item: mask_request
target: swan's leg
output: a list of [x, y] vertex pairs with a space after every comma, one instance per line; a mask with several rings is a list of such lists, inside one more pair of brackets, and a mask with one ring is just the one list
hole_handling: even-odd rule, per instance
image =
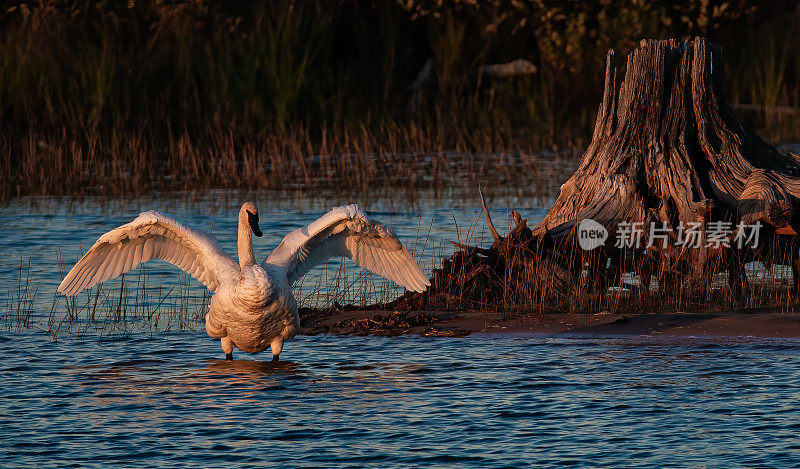
[[275, 362], [279, 361], [279, 356], [281, 352], [284, 341], [282, 338], [277, 338], [272, 341], [270, 345], [273, 355], [273, 361]]
[[227, 336], [220, 339], [221, 343], [221, 346], [226, 355], [226, 360], [232, 360], [233, 358], [232, 352], [233, 350], [233, 343]]

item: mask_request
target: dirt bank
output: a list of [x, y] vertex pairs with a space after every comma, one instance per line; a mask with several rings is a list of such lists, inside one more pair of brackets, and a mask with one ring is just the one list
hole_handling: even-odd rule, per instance
[[800, 313], [769, 310], [756, 310], [743, 312], [689, 313], [677, 312], [671, 313], [611, 314], [607, 313], [589, 314], [554, 314], [511, 316], [496, 313], [473, 311], [425, 311], [417, 312], [337, 310], [301, 310], [301, 333], [311, 335], [323, 333], [391, 336], [409, 334], [428, 336], [446, 336], [459, 337], [477, 333], [517, 333], [599, 335], [643, 335], [753, 337], [778, 338], [800, 338]]

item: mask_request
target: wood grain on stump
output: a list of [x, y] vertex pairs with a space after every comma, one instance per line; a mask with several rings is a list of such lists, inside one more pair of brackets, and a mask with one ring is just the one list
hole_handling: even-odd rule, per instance
[[[737, 226], [761, 223], [764, 227], [759, 233], [761, 249], [717, 249], [714, 253], [730, 269], [740, 269], [730, 263], [760, 258], [786, 263], [790, 262], [791, 241], [774, 233], [796, 234], [800, 229], [795, 215], [800, 197], [800, 163], [795, 155], [781, 153], [758, 137], [737, 118], [726, 99], [726, 84], [721, 48], [700, 38], [682, 43], [672, 40], [646, 40], [628, 56], [625, 78], [618, 90], [613, 50], [607, 56], [604, 93], [597, 115], [592, 140], [573, 176], [562, 186], [558, 199], [541, 223], [533, 230], [534, 234], [560, 242], [559, 249], [575, 249], [575, 227], [586, 218], [602, 224], [610, 233], [617, 233], [620, 223], [641, 223], [644, 228], [642, 245], [649, 245], [650, 226], [664, 227], [673, 241], [662, 249], [663, 242], [653, 242], [657, 260], [669, 259], [673, 269], [690, 270], [699, 278], [711, 271], [706, 243], [691, 252], [675, 246], [681, 224], [701, 223], [707, 234], [710, 222], [731, 223], [734, 238]], [[640, 257], [637, 252], [615, 246], [616, 240], [612, 234], [595, 256], [610, 258], [617, 271], [631, 271], [625, 260]], [[744, 275], [737, 271], [731, 277]]]
[[[515, 211], [515, 228], [504, 238], [496, 232], [480, 195], [494, 242], [490, 248], [464, 246], [433, 272], [432, 287], [423, 294], [409, 293], [387, 306], [402, 308], [460, 309], [465, 308], [564, 310], [587, 310], [586, 298], [597, 307], [620, 306], [612, 297], [625, 289], [629, 298], [650, 296], [652, 277], [656, 278], [662, 293], [677, 294], [679, 306], [685, 290], [691, 298], [729, 295], [712, 282], [717, 274], [726, 271], [731, 292], [741, 295], [749, 290], [744, 264], [753, 261], [792, 265], [796, 291], [800, 290], [797, 234], [800, 229], [800, 162], [794, 154], [783, 154], [757, 136], [737, 118], [726, 99], [722, 49], [700, 37], [680, 44], [677, 40], [646, 40], [628, 55], [624, 81], [618, 86], [613, 50], [607, 54], [603, 99], [599, 107], [592, 139], [573, 176], [562, 185], [559, 196], [545, 218], [532, 230]], [[582, 249], [578, 236], [580, 223], [590, 218], [608, 232], [608, 239], [591, 249]], [[639, 243], [618, 243], [619, 229], [636, 225], [642, 228]], [[737, 244], [737, 236], [747, 235], [741, 227], [760, 224], [757, 243]], [[729, 227], [722, 238], [712, 243], [712, 228]], [[686, 233], [693, 226], [700, 236], [693, 242]]]

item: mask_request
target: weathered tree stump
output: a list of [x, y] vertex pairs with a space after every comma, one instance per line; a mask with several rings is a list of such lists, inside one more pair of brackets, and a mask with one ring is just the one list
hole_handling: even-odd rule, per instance
[[[711, 285], [717, 272], [727, 270], [730, 290], [739, 294], [749, 290], [744, 264], [756, 260], [769, 264], [793, 265], [795, 294], [800, 292], [800, 260], [797, 241], [800, 228], [800, 161], [796, 155], [779, 153], [740, 122], [726, 100], [721, 48], [700, 38], [682, 44], [674, 40], [645, 41], [628, 56], [625, 79], [617, 91], [613, 50], [607, 56], [604, 94], [597, 115], [593, 137], [573, 176], [562, 185], [558, 199], [540, 224], [531, 230], [519, 214], [514, 212], [515, 228], [505, 237], [499, 236], [490, 219], [482, 193], [481, 199], [494, 242], [490, 248], [464, 246], [433, 272], [432, 287], [422, 294], [408, 293], [389, 305], [393, 307], [443, 309], [485, 307], [506, 310], [583, 310], [620, 306], [609, 287], [620, 286], [634, 294], [627, 297], [647, 300], [653, 275], [663, 291], [679, 306], [685, 290], [693, 300], [727, 295]], [[609, 236], [587, 247], [578, 236], [587, 219]], [[615, 234], [627, 233], [640, 226], [640, 239], [619, 240]], [[639, 277], [639, 286], [622, 281], [627, 274]], [[758, 241], [752, 239], [757, 227]]]
[[[559, 198], [532, 234], [550, 242], [555, 249], [574, 252], [576, 274], [588, 265], [590, 278], [616, 280], [621, 272], [637, 272], [646, 286], [651, 272], [659, 274], [664, 284], [687, 277], [706, 283], [720, 262], [729, 269], [731, 287], [746, 288], [743, 263], [755, 259], [786, 264], [795, 259], [793, 240], [800, 228], [797, 209], [800, 198], [800, 163], [796, 155], [784, 155], [758, 137], [737, 119], [725, 97], [726, 85], [721, 48], [700, 38], [683, 43], [672, 40], [646, 40], [628, 56], [625, 79], [617, 92], [613, 50], [607, 54], [604, 95], [598, 111], [592, 140], [573, 176], [561, 188]], [[577, 226], [586, 218], [598, 222], [612, 235], [596, 250], [581, 252], [576, 242]], [[726, 245], [745, 234], [741, 227], [759, 224], [759, 249]], [[633, 226], [643, 227], [640, 246], [621, 246], [614, 235]], [[699, 247], [681, 246], [681, 234], [692, 222], [705, 230]], [[723, 246], [706, 246], [710, 226], [732, 227]]]

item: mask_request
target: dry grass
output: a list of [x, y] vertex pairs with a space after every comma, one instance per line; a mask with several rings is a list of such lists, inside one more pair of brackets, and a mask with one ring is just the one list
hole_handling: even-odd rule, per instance
[[[642, 279], [633, 274], [625, 274], [618, 285], [611, 286], [603, 293], [594, 293], [588, 284], [591, 278], [585, 269], [577, 284], [565, 291], [554, 279], [539, 272], [536, 279], [522, 289], [516, 280], [525, 280], [518, 270], [509, 267], [505, 275], [493, 279], [502, 290], [499, 298], [487, 289], [475, 290], [471, 284], [476, 277], [475, 266], [463, 264], [451, 272], [461, 289], [450, 289], [446, 301], [438, 309], [450, 310], [467, 309], [483, 311], [501, 319], [530, 315], [542, 316], [552, 313], [588, 314], [605, 312], [633, 314], [684, 311], [690, 312], [751, 311], [797, 311], [798, 300], [791, 292], [791, 272], [788, 267], [776, 265], [767, 268], [759, 263], [748, 263], [747, 274], [751, 287], [745, 296], [734, 295], [727, 283], [727, 273], [721, 272], [711, 277], [711, 282], [698, 289], [687, 283], [681, 288], [663, 289], [658, 283], [658, 277], [654, 276], [648, 289], [639, 288]], [[39, 289], [40, 282], [30, 274], [30, 261], [23, 258], [20, 262], [16, 287], [7, 291], [0, 315], [0, 328], [4, 330], [40, 330], [55, 340], [65, 337], [80, 338], [87, 336], [117, 336], [121, 334], [203, 330], [210, 295], [185, 273], [163, 276], [150, 274], [146, 266], [70, 298], [58, 294], [44, 299]], [[337, 261], [323, 267], [318, 283], [301, 282], [294, 290], [300, 307], [326, 310], [346, 305], [375, 309], [388, 302], [393, 311], [399, 304], [394, 302], [403, 289], [358, 268], [348, 269], [345, 263]], [[450, 254], [452, 248], [442, 243], [435, 246], [421, 225], [419, 236], [409, 247], [422, 262], [423, 271], [427, 271], [443, 262], [456, 262]], [[485, 241], [477, 236], [476, 223], [463, 230], [462, 242], [475, 244]], [[60, 253], [56, 252], [62, 277], [66, 272]], [[402, 304], [404, 309], [413, 304]]]
[[[543, 149], [580, 149], [586, 142], [602, 88], [599, 84], [606, 48], [613, 47], [623, 56], [642, 37], [686, 37], [704, 33], [727, 48], [731, 101], [751, 106], [745, 117], [773, 142], [800, 139], [800, 100], [798, 12], [762, 17], [715, 0], [710, 7], [719, 26], [691, 13], [700, 7], [633, 2], [598, 6], [590, 2], [536, 6], [528, 13], [493, 2], [484, 10], [463, 4], [444, 14], [425, 2], [405, 2], [386, 5], [308, 0], [233, 5], [222, 2], [187, 2], [116, 4], [44, 2], [36, 4], [11, 3], [0, 23], [0, 153], [0, 201], [23, 194], [134, 195], [151, 190], [184, 190], [188, 188], [296, 188], [301, 191], [320, 186], [393, 189], [423, 175], [430, 187], [443, 183], [438, 173], [451, 166], [456, 153], [463, 172], [474, 164], [504, 166], [492, 154], [537, 154]], [[480, 65], [527, 57], [539, 66], [539, 74], [508, 80], [475, 79]], [[434, 82], [424, 90], [422, 106], [416, 114], [407, 110], [413, 80], [429, 56], [436, 60]], [[751, 16], [762, 23], [758, 28], [748, 23]], [[553, 15], [539, 15], [541, 9], [551, 8]]]
[[60, 194], [79, 196], [102, 194], [106, 196], [134, 196], [152, 191], [192, 191], [198, 189], [233, 188], [243, 190], [263, 190], [276, 189], [299, 192], [323, 190], [366, 193], [377, 190], [398, 189], [411, 192], [441, 187], [458, 176], [467, 175], [471, 181], [479, 176], [486, 183], [500, 186], [519, 183], [519, 173], [539, 187], [553, 185], [547, 177], [553, 164], [572, 165], [576, 151], [559, 152], [545, 159], [530, 150], [525, 151], [501, 140], [487, 141], [485, 145], [496, 153], [464, 153], [465, 149], [448, 150], [439, 142], [445, 136], [429, 134], [412, 123], [407, 129], [394, 128], [391, 135], [377, 135], [364, 129], [355, 136], [347, 132], [332, 132], [319, 143], [314, 143], [308, 133], [303, 132], [287, 137], [265, 137], [254, 144], [232, 133], [196, 140], [186, 133], [163, 145], [143, 135], [115, 134], [106, 139], [90, 139], [91, 149], [84, 149], [85, 140], [70, 138], [64, 135], [30, 135], [17, 150], [7, 141], [0, 141], [0, 151], [20, 155], [15, 167], [5, 174], [6, 184], [0, 184], [0, 200], [15, 196]]
[[[475, 223], [459, 232], [460, 246], [453, 255], [437, 256], [442, 262], [432, 273], [430, 290], [422, 294], [408, 293], [385, 306], [390, 309], [429, 310], [475, 310], [498, 313], [507, 318], [531, 314], [563, 313], [578, 314], [607, 312], [633, 314], [676, 311], [707, 312], [765, 310], [794, 311], [800, 303], [792, 285], [793, 277], [790, 267], [779, 264], [788, 260], [790, 247], [778, 242], [765, 244], [756, 251], [746, 253], [747, 258], [740, 261], [729, 259], [727, 249], [709, 249], [707, 262], [701, 272], [693, 270], [698, 261], [696, 250], [670, 250], [668, 257], [657, 251], [629, 251], [635, 257], [606, 265], [607, 259], [596, 252], [583, 251], [572, 245], [553, 247], [547, 239], [534, 238], [525, 223], [521, 223], [489, 248], [486, 241], [475, 238]], [[736, 288], [728, 282], [729, 268], [741, 261], [748, 285]]]

